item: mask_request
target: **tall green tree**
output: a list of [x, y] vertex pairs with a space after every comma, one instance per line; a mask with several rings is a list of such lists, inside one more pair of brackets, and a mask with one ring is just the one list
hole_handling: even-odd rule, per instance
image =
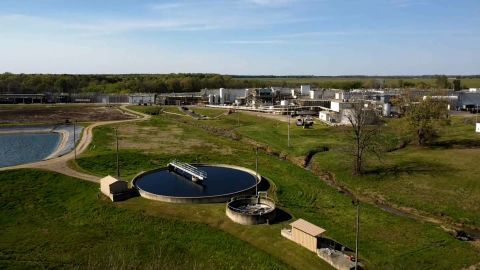
[[460, 91], [462, 88], [461, 84], [461, 80], [459, 79], [455, 79], [453, 82], [453, 87], [454, 91]]
[[448, 80], [447, 76], [443, 75], [438, 75], [440, 76], [436, 76], [435, 83], [436, 83], [436, 87], [442, 89], [450, 88], [451, 85], [449, 81]]
[[436, 127], [440, 120], [448, 118], [448, 114], [447, 103], [439, 100], [435, 100], [431, 98], [427, 98], [427, 99], [415, 104], [411, 104], [407, 113], [406, 118], [410, 129], [414, 136], [415, 140], [418, 145], [426, 145], [434, 141], [438, 136]]

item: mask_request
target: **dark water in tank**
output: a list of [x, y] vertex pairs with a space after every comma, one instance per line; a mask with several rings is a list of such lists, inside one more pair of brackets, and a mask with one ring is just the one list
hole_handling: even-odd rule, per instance
[[188, 178], [168, 170], [153, 172], [146, 174], [137, 179], [136, 186], [143, 190], [154, 194], [179, 197], [192, 197], [213, 196], [232, 193], [247, 189], [255, 185], [255, 177], [247, 172], [230, 168], [207, 166], [195, 166], [207, 174], [207, 179], [194, 183]]
[[42, 134], [4, 134], [0, 135], [0, 167], [4, 167], [28, 163], [42, 160], [51, 154], [56, 148], [60, 140], [60, 135], [57, 133], [46, 133]]

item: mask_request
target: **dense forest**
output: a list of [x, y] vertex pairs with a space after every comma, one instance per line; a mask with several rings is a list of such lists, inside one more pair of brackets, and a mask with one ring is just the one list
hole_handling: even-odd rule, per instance
[[[89, 92], [106, 93], [123, 93], [146, 92], [164, 93], [173, 92], [196, 92], [206, 88], [246, 88], [278, 86], [283, 87], [297, 87], [302, 84], [309, 84], [316, 88], [354, 89], [363, 88], [378, 88], [382, 87], [393, 88], [453, 88], [457, 90], [468, 87], [459, 78], [453, 80], [444, 75], [412, 77], [378, 77], [356, 76], [327, 77], [317, 76], [235, 76], [212, 74], [172, 74], [150, 75], [141, 74], [119, 75], [64, 75], [42, 74], [22, 74], [2, 73], [0, 77], [0, 93], [85, 93]], [[468, 79], [475, 81], [480, 80], [476, 75]]]

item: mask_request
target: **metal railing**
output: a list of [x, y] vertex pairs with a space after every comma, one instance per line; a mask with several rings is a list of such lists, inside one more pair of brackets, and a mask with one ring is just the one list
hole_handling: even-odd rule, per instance
[[187, 163], [181, 162], [176, 160], [172, 160], [168, 165], [178, 169], [187, 173], [200, 180], [203, 180], [207, 178], [207, 173]]

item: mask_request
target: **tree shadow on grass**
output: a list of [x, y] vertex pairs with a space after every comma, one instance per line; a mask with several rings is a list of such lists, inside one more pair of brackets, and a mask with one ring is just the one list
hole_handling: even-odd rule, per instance
[[461, 149], [470, 148], [480, 148], [480, 139], [456, 139], [454, 140], [448, 140], [435, 142], [431, 144], [430, 145], [431, 148], [435, 149], [439, 148], [440, 149], [452, 149], [457, 148]]
[[410, 176], [423, 174], [433, 176], [444, 175], [448, 173], [454, 172], [456, 169], [443, 163], [421, 160], [414, 160], [412, 161], [403, 161], [399, 163], [393, 164], [387, 164], [371, 169], [367, 169], [364, 174], [366, 176], [373, 177], [379, 180], [384, 180], [393, 177], [398, 177], [402, 175], [406, 175]]

